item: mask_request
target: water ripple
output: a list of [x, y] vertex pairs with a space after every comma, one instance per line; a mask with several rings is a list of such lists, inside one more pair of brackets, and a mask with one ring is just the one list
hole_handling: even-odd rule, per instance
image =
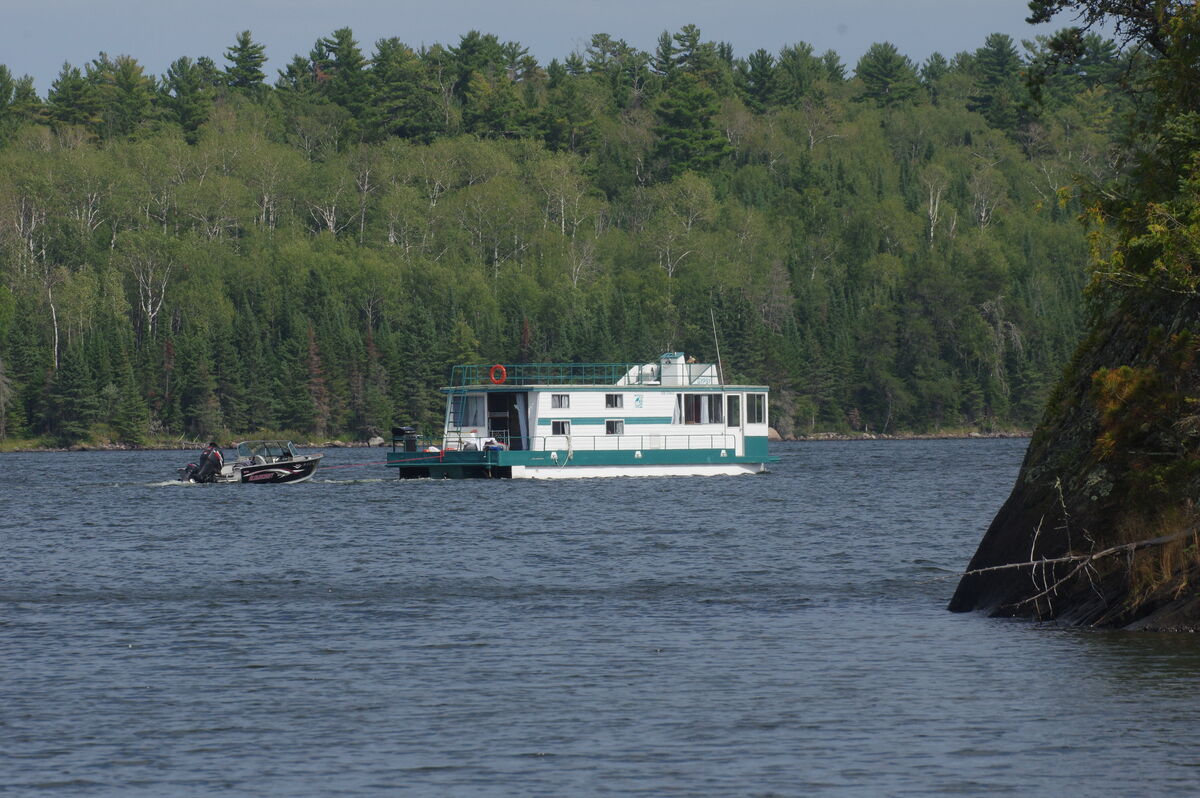
[[765, 478], [446, 482], [385, 480], [370, 450], [337, 450], [326, 459], [347, 469], [296, 486], [182, 486], [168, 482], [179, 454], [144, 452], [3, 456], [0, 587], [0, 792], [28, 795], [379, 795], [885, 795], [1080, 794], [1108, 796], [1194, 791], [1199, 735], [1190, 711], [1200, 687], [1200, 644], [1187, 636], [1107, 634], [950, 614], [942, 608], [988, 521], [1011, 487], [1024, 448], [1021, 441], [783, 444], [782, 461]]

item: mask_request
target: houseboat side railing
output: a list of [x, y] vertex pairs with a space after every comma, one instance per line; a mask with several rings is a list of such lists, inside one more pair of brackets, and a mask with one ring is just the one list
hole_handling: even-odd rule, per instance
[[[653, 363], [534, 363], [530, 364], [502, 364], [502, 370], [495, 364], [458, 365], [453, 367], [449, 387], [452, 391], [466, 386], [503, 384], [509, 386], [556, 385], [662, 385], [662, 366]], [[718, 385], [716, 373], [710, 364], [685, 364], [686, 384], [699, 385]]]
[[465, 365], [453, 366], [450, 387], [495, 384], [502, 379], [503, 384], [516, 386], [586, 384], [616, 384], [632, 373], [631, 383], [651, 382], [651, 371], [657, 376], [657, 367], [644, 364], [602, 363], [535, 363], [531, 364], [504, 364], [503, 376], [493, 365]]
[[[577, 451], [652, 450], [697, 450], [734, 449], [737, 445], [736, 434], [694, 434], [604, 435], [592, 436], [570, 435], [556, 435], [500, 438], [500, 443], [513, 450], [551, 451], [561, 449], [571, 449]], [[447, 451], [461, 451], [469, 447], [482, 448], [486, 438], [452, 435], [442, 439], [440, 449]]]

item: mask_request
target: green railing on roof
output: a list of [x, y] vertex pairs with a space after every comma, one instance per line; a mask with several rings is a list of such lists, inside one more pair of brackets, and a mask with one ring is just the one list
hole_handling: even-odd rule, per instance
[[499, 384], [521, 386], [536, 385], [615, 384], [629, 375], [631, 383], [650, 382], [658, 379], [659, 367], [655, 364], [619, 363], [535, 363], [531, 364], [503, 364], [503, 378], [501, 382], [501, 370], [492, 364], [455, 366], [452, 371], [450, 387]]

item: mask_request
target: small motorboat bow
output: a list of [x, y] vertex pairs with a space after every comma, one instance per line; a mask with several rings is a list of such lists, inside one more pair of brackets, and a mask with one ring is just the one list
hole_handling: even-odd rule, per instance
[[291, 441], [275, 440], [251, 440], [237, 443], [237, 459], [216, 469], [206, 468], [202, 464], [190, 463], [179, 471], [181, 481], [209, 483], [260, 483], [273, 484], [302, 482], [312, 477], [324, 454], [299, 454]]

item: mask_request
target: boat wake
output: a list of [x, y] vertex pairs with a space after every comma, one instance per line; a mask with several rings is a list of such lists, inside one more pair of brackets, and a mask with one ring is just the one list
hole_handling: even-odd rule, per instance
[[343, 485], [352, 485], [378, 483], [388, 481], [397, 481], [393, 478], [389, 479], [381, 478], [351, 478], [347, 479], [329, 479], [309, 480], [318, 484]]

